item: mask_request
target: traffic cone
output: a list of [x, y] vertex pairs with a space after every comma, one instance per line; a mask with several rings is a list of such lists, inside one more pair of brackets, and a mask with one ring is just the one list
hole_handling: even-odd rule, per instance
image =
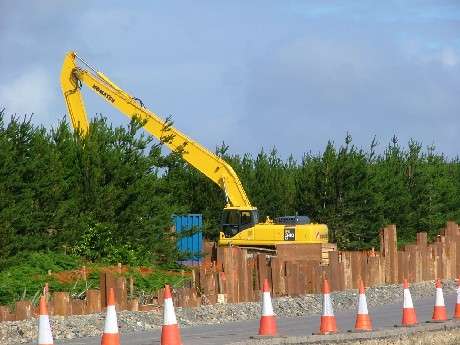
[[179, 329], [177, 322], [175, 313], [171, 294], [169, 285], [165, 285], [164, 300], [164, 321], [162, 329], [161, 340], [161, 345], [182, 345]]
[[110, 287], [108, 296], [107, 305], [105, 324], [104, 330], [101, 341], [101, 345], [120, 345], [120, 342], [118, 329], [117, 316], [115, 306], [116, 302], [115, 301], [115, 296], [114, 289]]
[[433, 322], [440, 322], [447, 321], [447, 313], [443, 295], [442, 285], [440, 279], [436, 279], [435, 285], [436, 289], [436, 295], [435, 302], [432, 319]]
[[39, 320], [38, 341], [38, 345], [53, 345], [53, 339], [50, 325], [49, 318], [45, 296], [41, 296], [39, 304]]
[[417, 321], [415, 309], [414, 309], [412, 300], [407, 279], [404, 279], [403, 286], [404, 291], [403, 294], [404, 294], [403, 305], [402, 326], [413, 326], [417, 324]]
[[273, 311], [272, 303], [270, 293], [270, 289], [268, 279], [265, 279], [264, 281], [262, 293], [262, 315], [260, 320], [259, 335], [264, 336], [277, 336], [277, 327], [275, 315]]
[[330, 289], [329, 284], [327, 279], [325, 278], [323, 282], [323, 313], [321, 317], [320, 324], [320, 334], [329, 334], [337, 332], [336, 319], [333, 311], [332, 304], [330, 296]]
[[355, 330], [360, 331], [372, 331], [372, 323], [368, 311], [364, 285], [363, 281], [360, 278], [359, 285], [358, 310], [355, 325]]
[[455, 307], [454, 318], [456, 319], [460, 319], [460, 276], [457, 281], [458, 286], [457, 289], [457, 299]]

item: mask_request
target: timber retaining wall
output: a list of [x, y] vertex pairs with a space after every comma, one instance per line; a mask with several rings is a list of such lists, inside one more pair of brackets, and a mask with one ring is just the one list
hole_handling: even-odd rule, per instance
[[[460, 275], [460, 228], [455, 222], [448, 222], [432, 244], [427, 242], [427, 233], [421, 232], [417, 234], [416, 243], [407, 245], [398, 250], [396, 225], [389, 225], [380, 231], [380, 251], [329, 251], [327, 265], [321, 258], [321, 249], [319, 256], [299, 255], [299, 251], [309, 251], [308, 246], [299, 246], [291, 250], [282, 250], [278, 256], [258, 253], [254, 254], [249, 250], [236, 247], [218, 247], [209, 243], [205, 243], [205, 256], [200, 266], [193, 267], [185, 287], [175, 289], [174, 302], [177, 307], [194, 307], [204, 304], [248, 302], [259, 300], [261, 287], [265, 278], [269, 279], [273, 297], [294, 296], [309, 293], [320, 293], [322, 277], [328, 277], [333, 291], [357, 288], [358, 279], [363, 279], [366, 286], [399, 283], [405, 278], [412, 282], [440, 279], [453, 279]], [[78, 315], [102, 312], [106, 306], [106, 293], [110, 288], [114, 288], [117, 302], [117, 310], [146, 311], [161, 309], [163, 290], [158, 291], [149, 304], [140, 304], [138, 298], [129, 298], [134, 295], [132, 280], [112, 272], [101, 272], [99, 288], [87, 290], [84, 299], [74, 299], [66, 292], [54, 292], [48, 295], [50, 315]], [[22, 320], [36, 316], [39, 310], [29, 301], [18, 301], [13, 308], [0, 305], [0, 321]], [[317, 245], [311, 245], [310, 252], [318, 251]]]

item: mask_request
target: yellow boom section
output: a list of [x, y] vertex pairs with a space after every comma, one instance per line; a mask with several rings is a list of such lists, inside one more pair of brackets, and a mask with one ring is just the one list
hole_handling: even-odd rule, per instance
[[[80, 89], [83, 83], [108, 103], [130, 118], [136, 116], [142, 120], [146, 120], [145, 130], [158, 139], [171, 135], [172, 139], [164, 143], [173, 151], [183, 148], [183, 158], [190, 164], [221, 187], [225, 192], [229, 205], [235, 207], [252, 207], [240, 181], [233, 168], [222, 159], [191, 139], [178, 130], [171, 126], [165, 128], [165, 121], [138, 103], [135, 98], [110, 81], [106, 76], [90, 67], [73, 52], [69, 52], [65, 57], [61, 72], [61, 87], [73, 127], [80, 130], [82, 135], [87, 134], [89, 123]], [[88, 70], [77, 66], [76, 59], [78, 59], [90, 69]]]

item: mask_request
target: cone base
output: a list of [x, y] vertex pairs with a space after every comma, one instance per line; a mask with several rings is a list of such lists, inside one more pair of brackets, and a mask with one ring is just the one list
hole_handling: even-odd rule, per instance
[[409, 326], [417, 324], [417, 319], [416, 315], [415, 310], [414, 308], [404, 308], [403, 311], [402, 321], [401, 322], [402, 326]]
[[178, 325], [176, 324], [174, 325], [163, 325], [162, 329], [161, 338], [161, 345], [182, 345], [182, 343]]
[[336, 320], [335, 316], [322, 316], [321, 315], [320, 334], [327, 334], [336, 333], [337, 331]]
[[262, 316], [260, 320], [260, 324], [258, 336], [276, 336], [277, 334], [277, 326], [275, 316]]
[[440, 322], [447, 321], [448, 317], [447, 316], [447, 311], [445, 306], [435, 306], [433, 312], [432, 321], [436, 321]]
[[357, 314], [357, 316], [355, 324], [355, 330], [360, 331], [371, 331], [372, 329], [372, 323], [369, 315], [367, 314]]
[[120, 345], [120, 342], [119, 333], [103, 333], [101, 341], [101, 345]]

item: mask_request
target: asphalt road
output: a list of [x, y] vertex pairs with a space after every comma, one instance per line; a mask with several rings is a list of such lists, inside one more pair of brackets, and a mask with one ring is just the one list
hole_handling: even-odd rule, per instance
[[[181, 334], [184, 345], [220, 345], [229, 344], [234, 342], [247, 340], [251, 336], [257, 334], [258, 328], [258, 320], [249, 321], [234, 322], [218, 325], [209, 325], [181, 328]], [[278, 318], [278, 330], [280, 335], [295, 336], [306, 336], [319, 331], [319, 315], [313, 315], [311, 316], [287, 318]], [[401, 313], [402, 303], [398, 303], [375, 307], [369, 307], [369, 312], [372, 319], [374, 328], [379, 329], [393, 327], [401, 322]], [[160, 344], [160, 330], [146, 331], [127, 334], [122, 334], [121, 344], [126, 345], [145, 345]], [[416, 309], [418, 321], [421, 323], [431, 319], [434, 301], [434, 295], [433, 297], [415, 300], [413, 305]], [[355, 319], [355, 310], [336, 313], [338, 329], [344, 332], [353, 328]], [[54, 344], [71, 345], [100, 345], [100, 337], [91, 337], [62, 341], [57, 340]], [[456, 298], [456, 294], [445, 296], [449, 317], [452, 316]]]

